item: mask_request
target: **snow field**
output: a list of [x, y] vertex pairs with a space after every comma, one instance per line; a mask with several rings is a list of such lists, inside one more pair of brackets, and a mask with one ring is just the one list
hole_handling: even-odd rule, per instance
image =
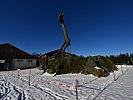
[[[122, 76], [121, 74], [118, 79], [115, 81], [107, 88], [103, 91], [102, 92], [101, 94], [97, 96], [94, 100], [133, 100], [133, 78], [132, 80], [133, 74], [132, 75], [133, 71], [133, 66], [128, 66], [128, 67], [127, 69], [124, 65], [123, 67], [128, 70], [125, 70], [125, 71]], [[119, 67], [120, 69], [120, 66]]]
[[[93, 100], [99, 98], [100, 98], [101, 93], [104, 91], [117, 81], [120, 77], [125, 75], [125, 74], [129, 68], [132, 68], [132, 66], [120, 65], [118, 65], [119, 70], [114, 72], [114, 74], [112, 73], [107, 77], [98, 78], [91, 75], [75, 74], [68, 74], [53, 76], [46, 73], [42, 75], [41, 74], [42, 72], [36, 68], [34, 69], [23, 70], [11, 71], [0, 72], [0, 89], [1, 87], [0, 94], [0, 100], [6, 100], [4, 99], [11, 100], [15, 99], [26, 100], [76, 100], [78, 97], [78, 100]], [[76, 83], [77, 85], [79, 86], [75, 87]], [[114, 76], [115, 74], [115, 78]], [[76, 82], [77, 79], [77, 83]], [[77, 92], [76, 90], [77, 88]]]

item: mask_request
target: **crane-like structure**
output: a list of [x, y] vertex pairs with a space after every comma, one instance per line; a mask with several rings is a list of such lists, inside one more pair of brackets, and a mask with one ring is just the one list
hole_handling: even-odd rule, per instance
[[61, 12], [58, 16], [58, 21], [60, 22], [62, 29], [65, 39], [65, 40], [60, 49], [55, 50], [44, 54], [39, 56], [40, 57], [38, 57], [41, 68], [44, 69], [44, 72], [48, 69], [50, 65], [52, 65], [55, 61], [58, 62], [59, 62], [58, 58], [59, 58], [61, 54], [65, 52], [66, 48], [70, 45], [70, 40], [68, 36], [64, 21], [63, 19], [64, 13]]
[[65, 40], [63, 44], [60, 49], [62, 51], [60, 52], [64, 52], [68, 46], [69, 44], [70, 46], [70, 40], [68, 36], [67, 32], [63, 18], [64, 14], [65, 13], [60, 13], [58, 17], [58, 20], [61, 24], [62, 30], [64, 34]]

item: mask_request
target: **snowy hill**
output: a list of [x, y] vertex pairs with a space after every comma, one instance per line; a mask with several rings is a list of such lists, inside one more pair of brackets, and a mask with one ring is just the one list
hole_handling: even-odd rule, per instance
[[[14, 71], [6, 71], [0, 72], [0, 100], [50, 100], [77, 100], [75, 99], [82, 100], [123, 100], [121, 99], [128, 100], [132, 100], [133, 98], [132, 93], [133, 95], [133, 78], [132, 80], [133, 74], [133, 67], [131, 66], [122, 65], [118, 65], [119, 70], [114, 72], [114, 74], [112, 73], [107, 77], [98, 78], [93, 76], [94, 75], [73, 74], [68, 74], [53, 76], [46, 73], [42, 75], [41, 76], [41, 71], [37, 69], [20, 70]], [[77, 86], [77, 87], [74, 86], [78, 85]]]

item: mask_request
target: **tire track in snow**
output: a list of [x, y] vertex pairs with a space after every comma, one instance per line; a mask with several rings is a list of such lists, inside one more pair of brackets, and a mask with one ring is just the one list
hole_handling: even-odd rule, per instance
[[[37, 89], [37, 90], [42, 92], [44, 94], [50, 95], [50, 97], [54, 97], [52, 98], [60, 100], [65, 100], [69, 97], [61, 95], [55, 92], [50, 89], [42, 87], [41, 85], [37, 85], [36, 83], [31, 83], [30, 88], [32, 88], [33, 90], [33, 88]], [[20, 80], [26, 83], [27, 85], [29, 82], [29, 81], [21, 77]]]
[[0, 98], [1, 99], [5, 98], [7, 95], [8, 94], [9, 94], [11, 90], [10, 87], [7, 86], [7, 82], [5, 82], [4, 80], [0, 82], [1, 91], [0, 92], [1, 93]]
[[0, 100], [11, 99], [9, 100], [14, 99], [26, 100], [26, 95], [25, 97], [26, 94], [23, 90], [17, 87], [6, 80], [2, 77], [0, 78], [2, 79], [3, 78], [2, 82], [1, 80], [0, 82], [1, 91], [0, 92], [1, 96], [0, 94]]

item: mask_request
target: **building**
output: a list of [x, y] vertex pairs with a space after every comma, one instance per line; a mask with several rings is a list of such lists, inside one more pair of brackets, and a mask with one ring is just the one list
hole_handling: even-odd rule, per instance
[[27, 53], [12, 45], [8, 43], [4, 43], [6, 44], [0, 44], [0, 70], [11, 69], [21, 69], [25, 68], [36, 67], [36, 62], [37, 60], [31, 55]]
[[37, 58], [39, 59], [39, 64], [41, 68], [45, 70], [45, 68], [46, 70], [48, 66], [52, 64], [50, 63], [53, 63], [55, 60], [57, 55], [59, 55], [60, 49], [59, 49], [52, 51], [41, 55]]

